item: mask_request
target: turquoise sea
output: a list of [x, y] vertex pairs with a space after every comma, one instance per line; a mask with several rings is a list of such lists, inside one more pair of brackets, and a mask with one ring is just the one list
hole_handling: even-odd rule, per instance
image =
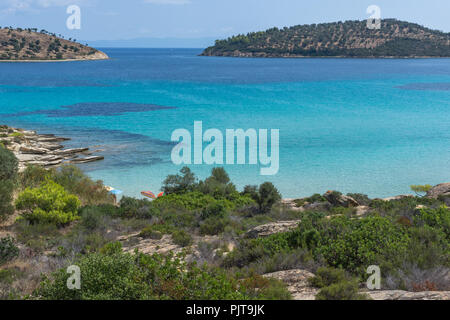
[[[102, 49], [112, 58], [107, 61], [33, 63], [0, 63], [0, 123], [71, 137], [70, 146], [88, 146], [106, 156], [106, 161], [82, 165], [90, 176], [134, 196], [145, 190], [158, 191], [165, 176], [176, 172], [181, 168], [171, 163], [170, 154], [174, 144], [170, 142], [172, 132], [180, 127], [193, 131], [194, 121], [202, 121], [204, 129], [280, 129], [280, 170], [276, 176], [259, 176], [259, 166], [239, 165], [225, 166], [236, 186], [272, 181], [286, 197], [301, 197], [333, 189], [345, 192], [363, 192], [375, 198], [407, 193], [411, 184], [434, 184], [450, 181], [450, 59], [252, 59], [199, 57], [200, 49]], [[207, 176], [212, 167], [207, 165], [191, 165], [201, 179]]]

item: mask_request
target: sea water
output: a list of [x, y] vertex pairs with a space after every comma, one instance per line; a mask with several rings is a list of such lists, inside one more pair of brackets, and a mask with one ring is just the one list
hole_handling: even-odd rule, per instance
[[[270, 181], [276, 185], [284, 197], [300, 197], [331, 190], [365, 193], [374, 198], [408, 193], [411, 184], [434, 184], [450, 181], [450, 59], [277, 59], [200, 57], [201, 49], [105, 49], [111, 60], [101, 61], [34, 63], [0, 63], [0, 123], [37, 130], [41, 133], [54, 133], [72, 138], [68, 146], [87, 146], [105, 157], [104, 161], [82, 165], [83, 169], [92, 177], [123, 191], [127, 195], [138, 196], [142, 190], [157, 192], [166, 176], [177, 172], [181, 167], [172, 163], [170, 155], [175, 143], [170, 141], [172, 132], [180, 127], [193, 131], [194, 121], [202, 121], [204, 129], [280, 129], [279, 149], [280, 161], [278, 174], [271, 176], [261, 176], [258, 165], [224, 165], [236, 187]], [[213, 166], [204, 164], [189, 166], [202, 179], [208, 175]]]

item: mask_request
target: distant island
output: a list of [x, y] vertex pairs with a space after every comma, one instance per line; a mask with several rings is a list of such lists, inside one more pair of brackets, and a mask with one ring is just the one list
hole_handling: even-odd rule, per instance
[[352, 21], [305, 25], [281, 28], [274, 28], [261, 32], [253, 32], [246, 35], [237, 35], [224, 40], [217, 40], [215, 45], [204, 50], [202, 56], [256, 57], [285, 57], [289, 58], [302, 57], [349, 57], [372, 58], [409, 58], [432, 57], [450, 57], [450, 34], [424, 27], [413, 23], [391, 19], [383, 19], [381, 23], [381, 29], [368, 29], [366, 21]]
[[77, 43], [75, 39], [65, 39], [60, 35], [50, 33], [45, 30], [38, 31], [37, 29], [30, 28], [26, 29], [6, 27], [8, 28], [0, 28], [0, 61], [61, 61], [84, 60], [101, 60], [110, 58], [105, 53], [88, 46]]

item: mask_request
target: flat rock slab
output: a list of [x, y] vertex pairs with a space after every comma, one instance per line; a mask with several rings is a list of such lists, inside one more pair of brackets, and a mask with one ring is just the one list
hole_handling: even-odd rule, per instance
[[[5, 133], [0, 138], [0, 142], [3, 142], [9, 150], [13, 152], [19, 162], [19, 171], [23, 172], [28, 165], [37, 165], [45, 167], [56, 167], [68, 163], [72, 163], [76, 164], [85, 163], [103, 160], [104, 156], [92, 156], [93, 152], [89, 152], [89, 148], [77, 148], [65, 149], [59, 142], [70, 140], [69, 138], [57, 137], [52, 134], [38, 134], [34, 131], [27, 131], [6, 126], [0, 126], [0, 131]], [[78, 157], [81, 153], [84, 157]], [[18, 135], [13, 135], [18, 133]]]
[[269, 236], [273, 234], [287, 232], [292, 230], [296, 228], [300, 222], [300, 220], [294, 220], [290, 221], [280, 221], [266, 224], [258, 226], [249, 230], [245, 235], [246, 238], [252, 238], [265, 237]]
[[70, 163], [85, 163], [97, 161], [104, 160], [104, 157], [102, 156], [90, 156], [92, 157], [79, 158], [73, 159], [68, 162]]
[[49, 151], [47, 149], [41, 148], [36, 148], [24, 146], [21, 146], [19, 149], [19, 151], [23, 154], [45, 154]]
[[450, 291], [437, 291], [415, 292], [410, 292], [398, 290], [385, 290], [381, 291], [373, 291], [365, 292], [374, 300], [450, 300]]
[[89, 150], [89, 148], [75, 148], [71, 149], [68, 149], [55, 151], [54, 153], [58, 155], [71, 155], [73, 154], [85, 152]]
[[310, 286], [308, 280], [314, 276], [314, 274], [306, 270], [298, 269], [294, 269], [292, 270], [282, 271], [266, 274], [262, 277], [277, 279], [284, 282], [287, 286], [288, 291], [290, 292], [294, 300], [315, 300], [315, 297], [319, 290], [315, 288]]

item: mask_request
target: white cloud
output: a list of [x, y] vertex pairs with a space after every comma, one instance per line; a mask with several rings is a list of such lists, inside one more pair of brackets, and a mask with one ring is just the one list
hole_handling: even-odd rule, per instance
[[191, 2], [191, 0], [144, 0], [145, 3], [155, 4], [166, 5], [181, 5], [190, 4]]

